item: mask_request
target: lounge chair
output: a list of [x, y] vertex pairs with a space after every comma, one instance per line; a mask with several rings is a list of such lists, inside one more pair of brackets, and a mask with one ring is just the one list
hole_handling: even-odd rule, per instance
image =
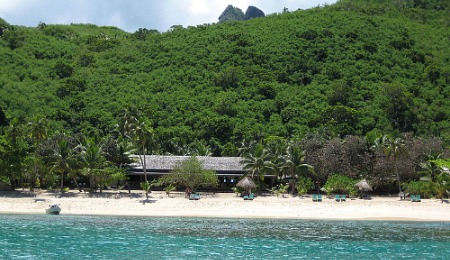
[[246, 200], [253, 200], [254, 199], [254, 195], [252, 192], [250, 195], [246, 195], [243, 197], [245, 201]]
[[363, 197], [364, 200], [371, 200], [372, 199], [370, 194], [364, 194]]
[[315, 202], [322, 202], [322, 195], [320, 194], [312, 194], [312, 201]]
[[342, 201], [341, 200], [340, 195], [338, 194], [335, 195], [335, 200], [338, 202]]
[[411, 202], [421, 202], [421, 197], [418, 193], [418, 195], [411, 195]]
[[340, 200], [342, 201], [346, 201], [346, 195], [340, 195]]
[[322, 202], [322, 195], [320, 194], [317, 195], [317, 200], [318, 202]]
[[200, 194], [192, 193], [191, 195], [190, 193], [189, 200], [199, 200], [200, 198]]

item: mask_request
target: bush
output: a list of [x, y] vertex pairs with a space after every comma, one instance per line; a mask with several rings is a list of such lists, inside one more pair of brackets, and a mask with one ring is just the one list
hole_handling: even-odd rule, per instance
[[312, 180], [312, 179], [305, 177], [300, 177], [297, 182], [297, 186], [296, 186], [298, 194], [299, 195], [300, 195], [307, 193], [309, 189], [310, 190], [314, 188], [314, 183]]
[[357, 181], [352, 179], [352, 178], [342, 175], [338, 174], [336, 174], [329, 177], [326, 183], [323, 187], [323, 189], [327, 194], [334, 193], [343, 193], [356, 194], [356, 190], [355, 185]]
[[419, 194], [423, 196], [428, 198], [432, 196], [433, 194], [433, 184], [432, 182], [424, 181], [410, 181], [412, 182], [405, 183], [402, 185], [406, 192], [410, 193], [411, 194]]

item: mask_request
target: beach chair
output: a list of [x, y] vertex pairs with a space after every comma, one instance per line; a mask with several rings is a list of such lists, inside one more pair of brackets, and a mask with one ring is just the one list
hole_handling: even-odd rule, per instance
[[190, 193], [189, 200], [199, 200], [200, 198], [200, 194], [192, 193], [191, 195]]
[[418, 195], [411, 195], [411, 202], [421, 202], [421, 197], [418, 193]]
[[340, 195], [338, 194], [336, 194], [335, 197], [336, 202], [340, 202], [341, 200]]
[[253, 200], [254, 199], [254, 195], [252, 192], [250, 195], [246, 195], [243, 197], [245, 201], [246, 200]]
[[364, 200], [371, 200], [372, 199], [370, 194], [364, 194], [363, 197]]
[[342, 201], [346, 201], [346, 195], [340, 195], [340, 200]]
[[317, 200], [318, 202], [322, 202], [322, 195], [320, 194], [317, 195]]
[[312, 194], [312, 200], [313, 202], [317, 202], [318, 200], [318, 195], [316, 194]]

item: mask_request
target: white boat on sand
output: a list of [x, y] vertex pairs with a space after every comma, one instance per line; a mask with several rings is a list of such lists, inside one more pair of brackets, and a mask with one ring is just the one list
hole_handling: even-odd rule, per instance
[[49, 206], [50, 207], [46, 209], [46, 212], [47, 214], [58, 215], [60, 214], [61, 208], [59, 205], [60, 204], [53, 204]]

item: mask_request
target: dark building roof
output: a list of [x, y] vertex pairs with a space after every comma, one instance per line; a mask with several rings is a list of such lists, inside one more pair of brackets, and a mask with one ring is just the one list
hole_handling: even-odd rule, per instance
[[[242, 157], [217, 157], [195, 156], [202, 164], [204, 168], [208, 170], [212, 170], [216, 171], [219, 175], [228, 173], [231, 174], [237, 174], [241, 175], [244, 173], [242, 161]], [[150, 155], [146, 155], [145, 159], [146, 163], [146, 170], [151, 174], [160, 174], [170, 172], [174, 167], [178, 165], [183, 161], [191, 157], [189, 156], [172, 156]], [[138, 154], [131, 156], [136, 162], [131, 164], [131, 174], [139, 174], [143, 172], [143, 167]]]

